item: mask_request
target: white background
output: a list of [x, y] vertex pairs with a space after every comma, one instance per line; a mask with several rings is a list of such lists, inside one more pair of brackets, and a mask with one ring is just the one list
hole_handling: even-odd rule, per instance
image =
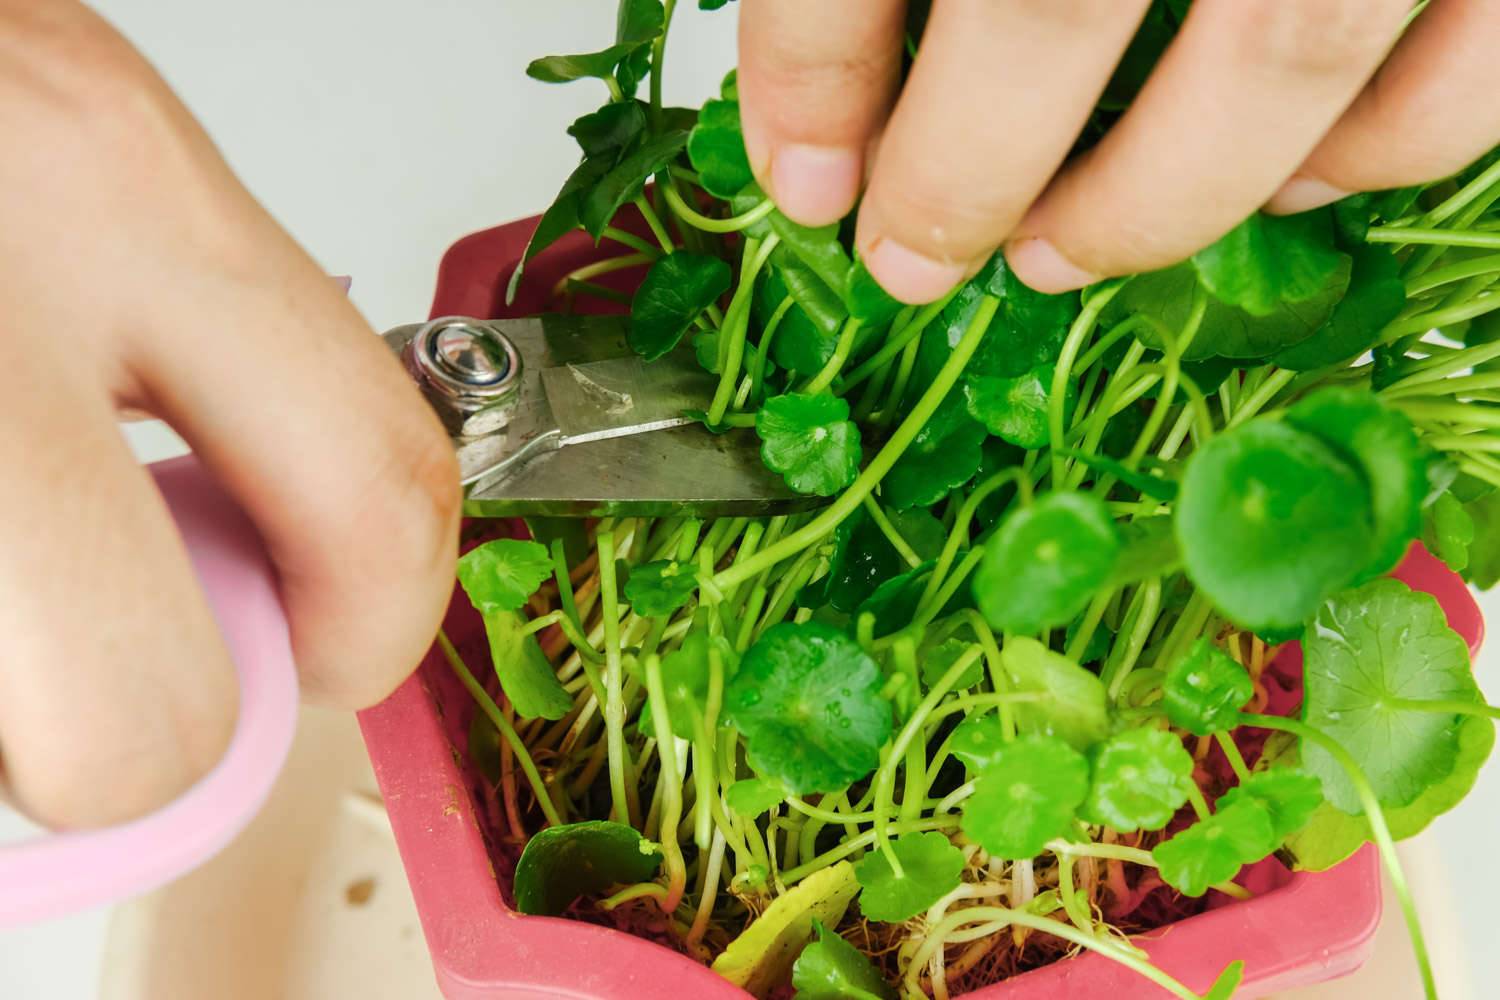
[[[608, 0], [97, 0], [93, 3], [146, 53], [207, 127], [248, 187], [329, 272], [354, 275], [353, 300], [377, 329], [426, 317], [439, 255], [457, 236], [536, 211], [546, 204], [577, 158], [565, 124], [603, 101], [603, 87], [588, 80], [560, 88], [529, 81], [522, 71], [530, 58], [554, 52], [588, 51], [612, 42], [614, 2]], [[1477, 984], [1492, 981], [1500, 971], [1493, 900], [1500, 899], [1500, 866], [1490, 853], [1500, 821], [1500, 766], [1492, 764], [1473, 795], [1432, 830], [1451, 878]], [[97, 912], [0, 935], [0, 999], [87, 1000], [95, 995], [106, 914]], [[734, 9], [703, 15], [683, 0], [667, 63], [667, 100], [695, 105], [711, 94], [734, 59]], [[129, 434], [143, 457], [160, 457], [177, 447], [171, 435], [153, 427], [136, 427]], [[1500, 655], [1493, 647], [1476, 665], [1482, 684], [1500, 692]], [[0, 843], [24, 835], [24, 823], [0, 813]], [[1500, 599], [1487, 599], [1491, 621], [1500, 622]]]

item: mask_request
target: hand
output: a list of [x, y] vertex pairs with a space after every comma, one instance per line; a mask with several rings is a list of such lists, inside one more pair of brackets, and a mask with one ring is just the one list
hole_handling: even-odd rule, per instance
[[1209, 244], [1257, 209], [1305, 211], [1349, 193], [1431, 181], [1462, 168], [1500, 140], [1500, 5], [1488, 0], [1435, 0], [1403, 34], [1413, 0], [1199, 0], [1130, 109], [1095, 147], [1064, 166], [1063, 162], [1149, 6], [1148, 0], [934, 0], [918, 55], [902, 92], [896, 94], [907, 3], [902, 0], [742, 0], [739, 79], [746, 146], [758, 179], [788, 216], [807, 225], [825, 224], [848, 213], [868, 176], [855, 239], [870, 271], [897, 299], [931, 301], [973, 272], [1001, 244], [1018, 276], [1041, 291], [1060, 292], [1107, 277], [1166, 267]]
[[116, 429], [117, 412], [136, 408], [168, 419], [256, 522], [277, 568], [306, 695], [351, 710], [381, 700], [420, 659], [450, 594], [459, 505], [457, 465], [441, 427], [401, 368], [336, 287], [248, 195], [164, 84], [115, 32], [73, 0], [0, 0], [0, 297], [0, 469], [0, 748], [8, 792], [34, 817], [53, 826], [89, 826], [137, 816], [173, 798], [215, 764], [233, 731], [237, 687], [228, 657], [168, 512]]

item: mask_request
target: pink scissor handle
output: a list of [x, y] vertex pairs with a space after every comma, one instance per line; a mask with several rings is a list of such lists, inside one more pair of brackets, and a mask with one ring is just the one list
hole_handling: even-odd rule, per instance
[[260, 809], [285, 761], [296, 726], [298, 690], [286, 619], [261, 539], [247, 518], [192, 457], [188, 456], [149, 466], [175, 519], [237, 669], [240, 695], [239, 718], [231, 746], [213, 771], [175, 801], [147, 817], [107, 829], [63, 832], [0, 847], [0, 927], [47, 918], [145, 892], [193, 869], [226, 846]]

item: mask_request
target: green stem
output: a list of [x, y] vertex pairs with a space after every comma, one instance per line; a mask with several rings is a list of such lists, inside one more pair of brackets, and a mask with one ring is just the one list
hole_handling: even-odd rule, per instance
[[638, 195], [633, 203], [641, 214], [657, 240], [663, 252], [667, 254], [673, 253], [676, 247], [656, 213], [647, 200], [644, 195]]
[[665, 46], [675, 7], [676, 0], [664, 0], [662, 30], [653, 43], [650, 86], [650, 114], [653, 131], [659, 132], [662, 112], [662, 83]]
[[1367, 235], [1367, 241], [1373, 243], [1406, 244], [1427, 244], [1451, 247], [1470, 247], [1492, 249], [1500, 249], [1500, 233], [1419, 228], [1391, 227], [1378, 227], [1370, 229]]
[[1297, 373], [1289, 370], [1277, 370], [1266, 378], [1262, 384], [1251, 394], [1241, 400], [1228, 424], [1231, 428], [1243, 423], [1258, 413], [1268, 404], [1289, 384], [1296, 378]]
[[850, 317], [845, 321], [833, 353], [818, 374], [798, 391], [810, 395], [817, 394], [829, 386], [838, 375], [852, 348], [855, 339], [863, 324], [858, 318]]
[[986, 296], [952, 353], [930, 385], [885, 445], [849, 488], [837, 500], [804, 526], [757, 553], [755, 557], [716, 574], [711, 583], [722, 591], [774, 566], [786, 557], [796, 553], [829, 534], [861, 504], [906, 450], [956, 383], [987, 329], [999, 305], [999, 299]]
[[608, 239], [628, 247], [654, 260], [661, 256], [661, 251], [649, 242], [633, 234], [615, 227], [605, 227], [602, 234], [604, 239]]
[[1251, 777], [1251, 773], [1237, 745], [1229, 733], [1220, 731], [1214, 734], [1217, 743], [1224, 754], [1236, 776], [1241, 783], [1248, 781]]
[[940, 299], [924, 306], [904, 325], [898, 330], [893, 332], [889, 340], [873, 355], [854, 369], [847, 378], [845, 384], [846, 389], [852, 389], [895, 358], [907, 345], [918, 337], [942, 311], [957, 292], [956, 288]]
[[613, 811], [615, 820], [637, 827], [640, 819], [630, 807], [629, 785], [624, 734], [625, 708], [623, 693], [623, 673], [619, 629], [619, 616], [613, 531], [599, 531], [596, 536], [603, 620], [606, 664], [605, 680], [606, 701], [602, 708], [605, 721], [610, 786]]
[[1437, 994], [1435, 981], [1416, 908], [1378, 798], [1358, 763], [1342, 745], [1318, 729], [1298, 720], [1258, 714], [1240, 714], [1240, 724], [1285, 732], [1317, 744], [1332, 756], [1345, 772], [1360, 799], [1374, 839], [1401, 907], [1428, 1000], [1436, 1000]]
[[659, 841], [663, 856], [663, 864], [668, 877], [668, 894], [662, 902], [663, 912], [672, 913], [680, 903], [686, 882], [686, 869], [677, 834], [682, 812], [681, 778], [677, 768], [676, 738], [672, 733], [659, 656], [652, 654], [646, 657], [644, 666], [648, 696], [657, 743], [660, 770], [658, 781], [664, 789]]
[[1048, 404], [1049, 439], [1052, 445], [1052, 481], [1060, 484], [1063, 480], [1063, 458], [1059, 451], [1066, 441], [1065, 412], [1066, 388], [1076, 359], [1102, 311], [1124, 285], [1120, 284], [1100, 291], [1092, 296], [1072, 325], [1062, 347], [1054, 372]]
[[777, 307], [767, 321], [758, 342], [755, 357], [752, 365], [749, 398], [754, 403], [759, 397], [764, 375], [766, 363], [774, 337], [784, 318], [795, 303], [794, 297], [787, 295]]
[[1488, 255], [1459, 262], [1451, 265], [1433, 270], [1411, 281], [1407, 287], [1407, 295], [1413, 298], [1442, 285], [1500, 272], [1500, 255]]
[[1467, 207], [1494, 185], [1500, 182], [1500, 161], [1497, 161], [1453, 195], [1423, 216], [1421, 220], [1425, 225], [1434, 226], [1451, 218]]
[[445, 633], [439, 630], [437, 640], [444, 657], [462, 684], [509, 745], [522, 769], [535, 798], [549, 825], [562, 826], [563, 822], [525, 744], [498, 706], [470, 671]]
[[863, 500], [863, 504], [871, 518], [891, 545], [909, 568], [915, 569], [922, 561], [891, 522], [885, 512], [872, 496], [867, 495]]
[[745, 261], [739, 285], [728, 309], [721, 332], [722, 366], [720, 380], [708, 412], [710, 426], [716, 426], [727, 410], [738, 376], [748, 329], [754, 285], [759, 272], [781, 239], [773, 234], [758, 244], [753, 240], [747, 240], [745, 246]]
[[1381, 334], [1383, 342], [1415, 334], [1421, 334], [1434, 329], [1439, 329], [1492, 312], [1500, 308], [1500, 293], [1492, 293], [1452, 307], [1434, 310], [1391, 324]]
[[768, 216], [776, 207], [770, 199], [765, 199], [752, 208], [740, 214], [726, 218], [716, 218], [704, 215], [696, 210], [673, 188], [668, 187], [663, 189], [667, 203], [681, 220], [702, 231], [720, 234], [733, 233], [747, 229]]

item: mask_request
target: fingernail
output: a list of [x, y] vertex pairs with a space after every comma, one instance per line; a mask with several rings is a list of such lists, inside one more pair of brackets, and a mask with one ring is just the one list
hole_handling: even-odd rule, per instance
[[1266, 209], [1273, 214], [1294, 214], [1314, 209], [1331, 203], [1347, 196], [1348, 192], [1313, 177], [1298, 175], [1286, 182], [1266, 204]]
[[1054, 294], [1081, 288], [1099, 281], [1101, 277], [1078, 266], [1069, 260], [1048, 241], [1041, 238], [1027, 238], [1015, 242], [1005, 247], [1005, 258], [1012, 271], [1028, 286], [1043, 293]]
[[857, 197], [861, 174], [862, 157], [852, 149], [801, 144], [787, 144], [778, 147], [773, 154], [771, 173], [773, 193], [779, 209], [789, 218], [804, 225], [817, 226], [837, 221], [849, 211]]
[[968, 262], [947, 262], [936, 260], [915, 251], [889, 238], [881, 238], [874, 241], [864, 253], [863, 258], [867, 270], [890, 295], [905, 303], [918, 304], [934, 301], [964, 280], [969, 267]]

